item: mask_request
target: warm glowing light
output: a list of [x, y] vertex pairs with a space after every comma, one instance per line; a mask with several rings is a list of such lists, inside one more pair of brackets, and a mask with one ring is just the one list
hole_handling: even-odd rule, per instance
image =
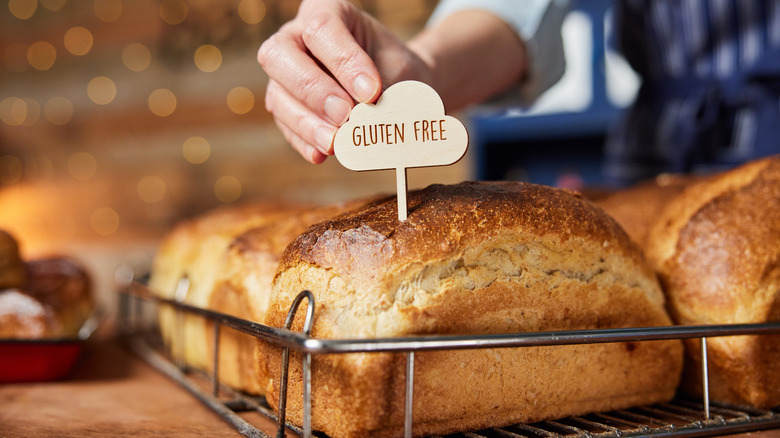
[[103, 76], [99, 76], [94, 78], [88, 83], [87, 90], [88, 97], [95, 103], [101, 105], [105, 105], [111, 103], [116, 96], [117, 89], [115, 83], [110, 78]]
[[89, 152], [77, 152], [70, 157], [67, 164], [68, 172], [74, 179], [85, 181], [90, 179], [95, 175], [97, 168], [97, 163], [94, 157]]
[[196, 164], [200, 164], [204, 162], [209, 158], [211, 150], [210, 144], [205, 138], [198, 136], [194, 136], [187, 139], [182, 146], [182, 154], [189, 163]]
[[255, 102], [255, 97], [251, 90], [245, 87], [238, 87], [231, 89], [227, 96], [227, 105], [231, 111], [237, 114], [245, 114], [252, 110]]
[[93, 45], [93, 36], [89, 30], [83, 27], [78, 26], [69, 29], [64, 36], [64, 47], [72, 54], [80, 56], [85, 55], [90, 51]]
[[37, 9], [38, 4], [37, 0], [8, 0], [8, 8], [12, 15], [21, 20], [26, 20], [30, 18], [34, 14]]
[[71, 121], [73, 114], [73, 105], [66, 97], [53, 97], [47, 101], [44, 107], [44, 114], [46, 119], [52, 124], [60, 126], [67, 124]]
[[98, 207], [92, 214], [90, 218], [90, 223], [93, 230], [97, 233], [105, 236], [110, 235], [116, 232], [119, 226], [120, 220], [118, 213], [113, 209], [109, 207]]
[[17, 157], [9, 155], [0, 156], [0, 181], [4, 184], [13, 184], [21, 180], [23, 172], [23, 166], [21, 160]]
[[194, 62], [198, 69], [205, 72], [212, 72], [217, 70], [221, 66], [222, 60], [222, 55], [220, 50], [214, 45], [207, 44], [201, 46], [196, 49], [194, 57]]
[[266, 14], [266, 8], [264, 2], [261, 0], [241, 0], [238, 6], [238, 12], [241, 19], [248, 24], [256, 24], [262, 21]]
[[41, 111], [40, 104], [35, 100], [31, 98], [25, 98], [21, 100], [23, 100], [26, 107], [26, 115], [22, 124], [25, 126], [31, 126], [37, 123], [40, 118]]
[[151, 93], [148, 99], [148, 106], [152, 113], [160, 117], [165, 117], [170, 115], [176, 110], [177, 100], [173, 92], [167, 89], [157, 89]]
[[42, 71], [50, 69], [53, 65], [56, 59], [56, 50], [52, 44], [44, 41], [38, 41], [29, 46], [27, 53], [27, 59], [30, 65], [34, 68]]
[[151, 64], [151, 52], [144, 44], [138, 43], [131, 43], [123, 49], [122, 57], [123, 63], [129, 70], [137, 72], [145, 70]]
[[16, 97], [9, 97], [0, 101], [0, 118], [6, 125], [13, 126], [19, 126], [23, 124], [27, 117], [27, 104], [23, 99]]
[[214, 192], [218, 200], [224, 203], [230, 203], [236, 201], [241, 196], [242, 190], [242, 186], [240, 182], [236, 177], [230, 175], [226, 175], [219, 178], [216, 182], [214, 188]]
[[66, 3], [66, 0], [40, 0], [40, 4], [47, 9], [51, 11], [58, 11], [62, 9]]
[[123, 5], [121, 0], [95, 0], [93, 4], [93, 10], [96, 17], [102, 21], [107, 22], [114, 22], [118, 20], [122, 13], [123, 9]]
[[176, 25], [181, 23], [187, 18], [188, 12], [188, 5], [182, 0], [164, 0], [160, 3], [159, 10], [159, 15], [164, 22], [170, 25]]
[[19, 73], [26, 71], [29, 66], [29, 63], [27, 59], [27, 55], [28, 47], [20, 43], [12, 43], [7, 45], [3, 53], [3, 62], [8, 70]]
[[160, 201], [164, 198], [166, 191], [166, 184], [161, 177], [153, 175], [149, 175], [140, 179], [137, 185], [137, 193], [141, 200], [147, 203], [156, 203]]

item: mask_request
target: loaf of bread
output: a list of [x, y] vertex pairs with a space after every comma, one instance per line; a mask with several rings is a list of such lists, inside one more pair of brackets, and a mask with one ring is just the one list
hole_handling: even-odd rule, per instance
[[[282, 254], [287, 245], [314, 223], [329, 219], [346, 210], [365, 202], [358, 201], [319, 207], [301, 208], [275, 220], [248, 230], [233, 239], [227, 249], [214, 285], [209, 295], [207, 308], [253, 321], [264, 321], [271, 294], [271, 286]], [[257, 338], [225, 327], [220, 333], [219, 376], [221, 382], [254, 394], [263, 394], [265, 387], [260, 384], [268, 379], [258, 373], [266, 368], [258, 366], [256, 350]], [[213, 335], [207, 338], [209, 355], [213, 352]]]
[[[668, 205], [649, 234], [647, 255], [656, 268], [667, 293], [672, 317], [680, 324], [720, 324], [780, 321], [780, 155], [756, 161], [693, 184]], [[719, 337], [708, 339], [709, 355], [710, 396], [716, 400], [767, 408], [780, 404], [780, 336], [760, 336]], [[701, 392], [699, 347], [697, 341], [688, 341], [685, 389], [695, 393]]]
[[[300, 205], [271, 202], [259, 202], [248, 204], [224, 207], [210, 211], [189, 220], [182, 221], [165, 237], [157, 249], [148, 285], [152, 292], [167, 299], [182, 298], [175, 296], [180, 279], [185, 278], [190, 282], [182, 301], [190, 305], [207, 309], [218, 276], [224, 266], [225, 255], [229, 245], [236, 236], [249, 229], [273, 223], [278, 220], [285, 220], [308, 208]], [[161, 306], [158, 312], [160, 328], [165, 341], [176, 357], [192, 367], [205, 370], [210, 368], [212, 359], [206, 339], [213, 338], [204, 318], [190, 315], [183, 316], [167, 306]]]
[[593, 202], [612, 216], [634, 241], [643, 249], [646, 245], [647, 235], [666, 204], [676, 197], [688, 185], [700, 177], [680, 174], [663, 174], [654, 178], [598, 198]]
[[[398, 222], [395, 197], [383, 199], [311, 227], [286, 248], [279, 266], [265, 323], [281, 327], [294, 297], [304, 289], [314, 292], [316, 306], [312, 336], [323, 338], [378, 338], [434, 334], [470, 334], [670, 325], [657, 279], [635, 244], [616, 223], [599, 208], [571, 193], [529, 184], [507, 182], [436, 185], [409, 193], [409, 220]], [[682, 364], [682, 345], [678, 340], [565, 346], [423, 352], [415, 354], [414, 434], [436, 434], [552, 418], [669, 400], [675, 393]], [[315, 355], [313, 363], [313, 427], [333, 437], [403, 436], [404, 372], [405, 355], [389, 353]], [[279, 349], [260, 342], [258, 363], [266, 368], [267, 399], [272, 406], [278, 406]], [[303, 414], [299, 355], [292, 355], [287, 407], [290, 420], [300, 423]], [[294, 321], [293, 329], [301, 330], [303, 310]]]

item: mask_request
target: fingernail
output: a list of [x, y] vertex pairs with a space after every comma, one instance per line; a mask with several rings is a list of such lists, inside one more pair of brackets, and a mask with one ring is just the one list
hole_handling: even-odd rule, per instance
[[377, 89], [377, 84], [372, 80], [368, 76], [361, 74], [354, 80], [353, 85], [354, 91], [359, 102], [369, 102], [373, 98], [376, 93]]
[[333, 141], [336, 131], [330, 127], [323, 126], [318, 128], [315, 132], [316, 147], [324, 154], [330, 154], [330, 149], [331, 151]]
[[348, 118], [351, 107], [345, 100], [335, 96], [329, 96], [326, 100], [324, 106], [324, 110], [331, 122], [338, 126], [342, 125]]

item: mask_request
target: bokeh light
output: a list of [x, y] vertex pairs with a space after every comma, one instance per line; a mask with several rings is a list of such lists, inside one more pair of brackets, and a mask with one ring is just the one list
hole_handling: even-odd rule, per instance
[[107, 207], [99, 207], [91, 213], [90, 224], [93, 230], [98, 234], [105, 236], [113, 234], [118, 230], [120, 222], [120, 218], [117, 212], [113, 208]]
[[19, 73], [25, 72], [29, 66], [27, 58], [28, 47], [26, 45], [19, 43], [12, 43], [7, 45], [3, 53], [3, 63], [8, 70]]
[[238, 6], [238, 12], [241, 19], [248, 24], [257, 24], [262, 21], [266, 14], [266, 6], [262, 0], [241, 0]]
[[231, 111], [237, 114], [246, 114], [253, 109], [255, 101], [255, 97], [251, 90], [245, 87], [236, 87], [231, 89], [227, 96], [227, 105]]
[[27, 59], [30, 65], [34, 68], [42, 71], [49, 70], [55, 62], [56, 58], [56, 50], [53, 45], [45, 41], [39, 41], [30, 45], [27, 51]]
[[165, 117], [170, 115], [176, 110], [177, 100], [175, 94], [171, 91], [167, 89], [157, 89], [151, 93], [148, 99], [148, 106], [152, 113], [160, 117]]
[[215, 46], [208, 43], [197, 48], [194, 55], [194, 61], [197, 68], [205, 72], [214, 72], [222, 65], [222, 55], [220, 50]]
[[131, 71], [140, 72], [146, 69], [151, 64], [151, 52], [144, 44], [138, 43], [131, 43], [125, 47], [122, 53], [122, 59], [125, 66]]
[[123, 5], [121, 0], [94, 0], [93, 7], [93, 11], [96, 17], [102, 21], [109, 23], [117, 21], [120, 17], [123, 10]]
[[23, 99], [11, 96], [13, 97], [8, 97], [0, 101], [0, 118], [7, 126], [19, 126], [23, 124], [27, 117], [27, 104]]
[[38, 4], [38, 0], [8, 0], [8, 8], [12, 15], [17, 18], [22, 20], [26, 20], [32, 17], [37, 9]]
[[166, 23], [170, 25], [176, 25], [181, 23], [188, 17], [188, 5], [182, 0], [164, 0], [160, 3], [159, 10], [160, 18]]
[[71, 121], [73, 114], [73, 104], [66, 97], [57, 96], [48, 100], [44, 107], [44, 116], [52, 124], [59, 126], [65, 125]]
[[13, 184], [18, 182], [21, 180], [23, 173], [23, 165], [21, 161], [18, 157], [10, 155], [0, 156], [0, 181], [4, 184]]
[[103, 76], [98, 76], [89, 81], [87, 88], [87, 93], [90, 100], [99, 105], [106, 105], [112, 102], [116, 96], [117, 89], [114, 81], [107, 77]]
[[214, 192], [218, 200], [224, 203], [232, 203], [240, 198], [242, 191], [242, 183], [234, 176], [230, 175], [226, 175], [219, 178], [215, 183], [214, 188]]
[[137, 185], [137, 192], [140, 199], [147, 203], [155, 203], [159, 202], [164, 198], [166, 191], [166, 185], [161, 177], [154, 175], [149, 175], [140, 179]]
[[39, 103], [35, 100], [31, 98], [22, 98], [26, 108], [26, 114], [24, 119], [21, 125], [28, 126], [32, 126], [36, 124], [40, 118], [41, 112], [41, 108]]
[[69, 157], [67, 165], [68, 173], [75, 179], [83, 181], [91, 179], [95, 174], [97, 170], [97, 162], [93, 155], [87, 152], [77, 152]]
[[70, 53], [79, 56], [87, 55], [93, 46], [93, 35], [89, 30], [83, 27], [77, 26], [69, 29], [64, 36], [64, 46]]
[[193, 136], [184, 141], [182, 148], [182, 154], [186, 161], [193, 164], [201, 164], [208, 160], [211, 150], [210, 144], [205, 138], [198, 136]]
[[51, 11], [55, 12], [61, 10], [64, 6], [68, 0], [40, 0], [40, 4], [45, 8]]

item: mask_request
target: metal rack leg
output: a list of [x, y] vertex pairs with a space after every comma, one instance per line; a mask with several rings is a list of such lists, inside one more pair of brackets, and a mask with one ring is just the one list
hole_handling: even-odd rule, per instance
[[408, 351], [406, 357], [406, 376], [405, 399], [404, 426], [404, 434], [405, 438], [412, 438], [413, 411], [413, 398], [414, 376], [414, 351]]
[[702, 378], [702, 382], [703, 388], [702, 388], [704, 411], [705, 419], [710, 419], [710, 404], [709, 393], [708, 370], [707, 343], [707, 338], [703, 336], [700, 340], [701, 350]]
[[[289, 348], [283, 348], [282, 355], [280, 384], [279, 395], [279, 409], [277, 431], [277, 438], [283, 438], [286, 421], [286, 409], [288, 377], [289, 355]], [[313, 317], [315, 304], [313, 295], [309, 290], [304, 290], [296, 296], [291, 306], [285, 321], [284, 328], [289, 330], [292, 324], [294, 317], [301, 302], [305, 297], [308, 301], [307, 310], [304, 322], [303, 333], [309, 335], [311, 331], [313, 323]], [[303, 434], [304, 438], [311, 438], [312, 434], [311, 425], [311, 379], [310, 375], [311, 355], [306, 353], [303, 360], [304, 398], [304, 425]]]
[[220, 323], [216, 321], [214, 323], [214, 344], [213, 358], [212, 389], [212, 393], [214, 397], [218, 397], [219, 393], [219, 362], [220, 340]]

